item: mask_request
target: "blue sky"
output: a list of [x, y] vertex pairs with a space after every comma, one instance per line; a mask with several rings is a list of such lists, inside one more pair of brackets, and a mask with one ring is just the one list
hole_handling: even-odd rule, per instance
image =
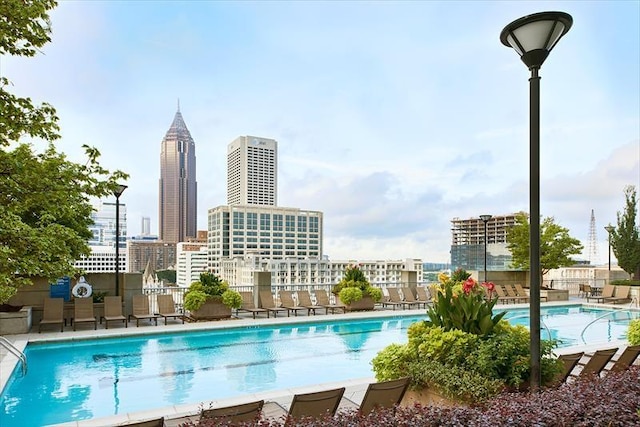
[[500, 215], [528, 209], [529, 125], [529, 72], [516, 54], [498, 41], [502, 28], [517, 17], [545, 10], [560, 10], [572, 14], [575, 23], [541, 68], [541, 214], [553, 217], [584, 243], [587, 254], [591, 209], [596, 215], [599, 261], [607, 260], [606, 226], [624, 206], [624, 185], [640, 185], [640, 1], [576, 2], [352, 2], [62, 1], [52, 14], [53, 39], [36, 58], [0, 58], [0, 73], [14, 82], [13, 93], [52, 103], [58, 110], [63, 137], [57, 146], [73, 160], [83, 161], [81, 144], [97, 146], [104, 166], [131, 174], [121, 201], [127, 205], [129, 235], [139, 234], [142, 215], [151, 217], [152, 232], [157, 232], [160, 143], [175, 114], [177, 101], [196, 144], [199, 229], [206, 229], [206, 210], [226, 203], [226, 146], [240, 134], [275, 138], [279, 144], [279, 205], [325, 212], [325, 253], [332, 259], [399, 259], [417, 256], [431, 262], [449, 262], [452, 217], [469, 218], [484, 214]]

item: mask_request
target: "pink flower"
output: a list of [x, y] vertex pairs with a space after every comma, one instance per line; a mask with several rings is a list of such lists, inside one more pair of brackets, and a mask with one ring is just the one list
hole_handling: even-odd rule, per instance
[[469, 277], [462, 285], [463, 291], [466, 294], [470, 294], [476, 284], [475, 280], [473, 278]]
[[492, 282], [486, 282], [482, 283], [482, 286], [486, 288], [488, 290], [486, 291], [493, 292], [495, 289], [495, 284]]

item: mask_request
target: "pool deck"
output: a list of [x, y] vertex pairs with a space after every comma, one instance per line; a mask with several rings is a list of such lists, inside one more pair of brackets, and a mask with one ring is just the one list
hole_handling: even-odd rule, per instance
[[[321, 314], [309, 316], [301, 313], [297, 316], [288, 317], [283, 315], [275, 318], [260, 317], [253, 320], [250, 313], [240, 313], [239, 317], [226, 320], [182, 324], [180, 320], [170, 320], [166, 326], [161, 318], [156, 326], [147, 322], [142, 322], [140, 327], [135, 327], [135, 323], [130, 323], [128, 328], [116, 324], [109, 329], [104, 329], [104, 324], [100, 325], [98, 330], [86, 329], [74, 331], [68, 326], [64, 332], [53, 331], [33, 332], [21, 335], [6, 336], [20, 351], [24, 351], [28, 342], [41, 342], [65, 340], [80, 340], [101, 337], [116, 337], [203, 330], [215, 330], [262, 325], [271, 325], [338, 320], [396, 316], [401, 317], [424, 313], [424, 309], [393, 310], [380, 308], [373, 311], [333, 314]], [[87, 427], [120, 425], [129, 422], [164, 417], [168, 426], [177, 426], [192, 417], [197, 421], [197, 416], [203, 408], [229, 406], [257, 400], [264, 400], [263, 418], [277, 419], [286, 414], [294, 394], [306, 393], [342, 387], [346, 389], [340, 409], [352, 408], [361, 402], [369, 383], [375, 382], [375, 378], [369, 377], [330, 383], [321, 383], [310, 386], [275, 390], [229, 398], [161, 408], [152, 410], [57, 424], [56, 427]], [[0, 390], [2, 390], [18, 362], [17, 358], [0, 346]], [[581, 351], [589, 353], [601, 348], [623, 347], [629, 344], [625, 341], [594, 345], [575, 346], [558, 349], [557, 354], [570, 353]], [[574, 304], [602, 308], [627, 309], [627, 306], [587, 303], [585, 299], [572, 297], [569, 301], [542, 303], [541, 307], [565, 306]], [[494, 311], [503, 308], [516, 309], [528, 308], [528, 304], [495, 305]]]

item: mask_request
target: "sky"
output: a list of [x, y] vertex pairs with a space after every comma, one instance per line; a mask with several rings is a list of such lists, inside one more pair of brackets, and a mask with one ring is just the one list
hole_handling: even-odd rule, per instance
[[514, 50], [503, 46], [498, 38], [505, 25], [522, 16], [546, 10], [560, 10], [573, 15], [574, 25], [555, 47], [541, 69], [540, 213], [552, 217], [585, 245], [582, 258], [589, 259], [590, 215], [595, 214], [598, 262], [606, 264], [608, 248], [605, 225], [616, 222], [616, 213], [624, 209], [624, 186], [640, 186], [640, 1], [507, 2], [459, 1], [364, 2], [260, 1], [62, 1], [52, 12], [52, 39], [35, 58], [0, 57], [0, 74], [12, 80], [12, 93], [52, 104], [57, 110], [62, 137], [55, 145], [73, 161], [84, 162], [83, 143], [98, 148], [102, 166], [131, 174], [120, 202], [126, 205], [128, 236], [141, 233], [141, 217], [151, 217], [151, 232], [157, 234], [160, 145], [179, 107], [196, 145], [198, 193], [198, 229], [207, 229], [207, 209], [226, 204], [226, 147], [237, 136], [252, 135], [278, 140], [278, 205], [324, 212], [324, 252], [331, 260], [356, 259], [363, 260], [421, 258], [426, 262], [450, 262], [451, 220], [529, 211], [529, 72]]

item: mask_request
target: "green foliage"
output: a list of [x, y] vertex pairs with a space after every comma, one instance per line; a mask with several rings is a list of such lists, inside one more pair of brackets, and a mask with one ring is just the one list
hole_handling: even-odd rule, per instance
[[624, 211], [617, 213], [617, 227], [614, 227], [610, 234], [610, 241], [611, 247], [618, 261], [618, 265], [631, 276], [636, 274], [636, 278], [640, 278], [640, 236], [639, 229], [636, 222], [637, 208], [636, 188], [633, 186], [627, 186], [624, 190], [626, 201]]
[[200, 280], [192, 283], [189, 288], [184, 297], [184, 306], [186, 310], [193, 311], [198, 310], [208, 299], [215, 299], [219, 300], [228, 307], [233, 308], [239, 308], [242, 304], [242, 298], [239, 292], [230, 289], [227, 283], [212, 273], [205, 272], [200, 274]]
[[[51, 142], [59, 138], [56, 111], [51, 105], [34, 106], [30, 98], [19, 98], [6, 91], [11, 82], [6, 77], [0, 77], [0, 303], [8, 301], [20, 287], [33, 284], [33, 277], [42, 277], [52, 281], [65, 275], [75, 276], [81, 273], [73, 267], [75, 261], [91, 252], [85, 241], [92, 236], [88, 228], [92, 223], [90, 198], [109, 196], [120, 182], [129, 176], [119, 171], [112, 173], [101, 167], [98, 161], [100, 154], [95, 148], [84, 145], [87, 161], [83, 165], [68, 161], [63, 153], [58, 153]], [[48, 11], [56, 5], [55, 1], [47, 0], [37, 1], [3, 0], [0, 4], [0, 55], [34, 56], [48, 40], [50, 32]], [[48, 141], [46, 148], [37, 153], [31, 145], [19, 141], [25, 137]]]
[[103, 303], [104, 301], [104, 297], [107, 296], [108, 292], [106, 291], [94, 291], [92, 294], [92, 298], [94, 303]]
[[378, 288], [372, 286], [364, 274], [357, 265], [348, 266], [343, 277], [340, 282], [333, 287], [332, 292], [333, 294], [337, 295], [344, 304], [349, 304], [359, 300], [366, 295], [370, 296], [375, 302], [379, 302], [382, 298], [382, 291]]
[[452, 274], [451, 277], [451, 281], [456, 282], [462, 282], [466, 281], [470, 276], [471, 278], [471, 273], [470, 273], [465, 270], [461, 268], [457, 268]]
[[637, 319], [630, 322], [627, 333], [627, 339], [631, 345], [640, 345], [640, 319]]
[[175, 269], [171, 270], [164, 270], [156, 271], [156, 274], [159, 280], [162, 280], [170, 284], [175, 284], [176, 282], [176, 277], [177, 273]]
[[[446, 331], [456, 329], [478, 335], [489, 335], [495, 326], [505, 314], [504, 312], [494, 316], [492, 310], [498, 299], [486, 299], [485, 287], [493, 287], [493, 283], [488, 283], [481, 286], [473, 279], [469, 277], [462, 283], [450, 279], [445, 275], [440, 275], [441, 284], [435, 288], [437, 294], [433, 305], [428, 308], [427, 312], [429, 319], [426, 324], [441, 327]], [[458, 277], [465, 276], [458, 273]]]
[[[540, 257], [541, 275], [546, 274], [549, 270], [571, 265], [575, 262], [570, 257], [581, 253], [583, 247], [579, 240], [574, 238], [569, 235], [569, 230], [555, 223], [553, 217], [545, 217], [540, 224]], [[521, 212], [516, 215], [516, 224], [507, 231], [507, 247], [510, 251], [512, 255], [512, 267], [525, 270], [529, 270], [529, 241], [530, 229], [527, 214]]]

